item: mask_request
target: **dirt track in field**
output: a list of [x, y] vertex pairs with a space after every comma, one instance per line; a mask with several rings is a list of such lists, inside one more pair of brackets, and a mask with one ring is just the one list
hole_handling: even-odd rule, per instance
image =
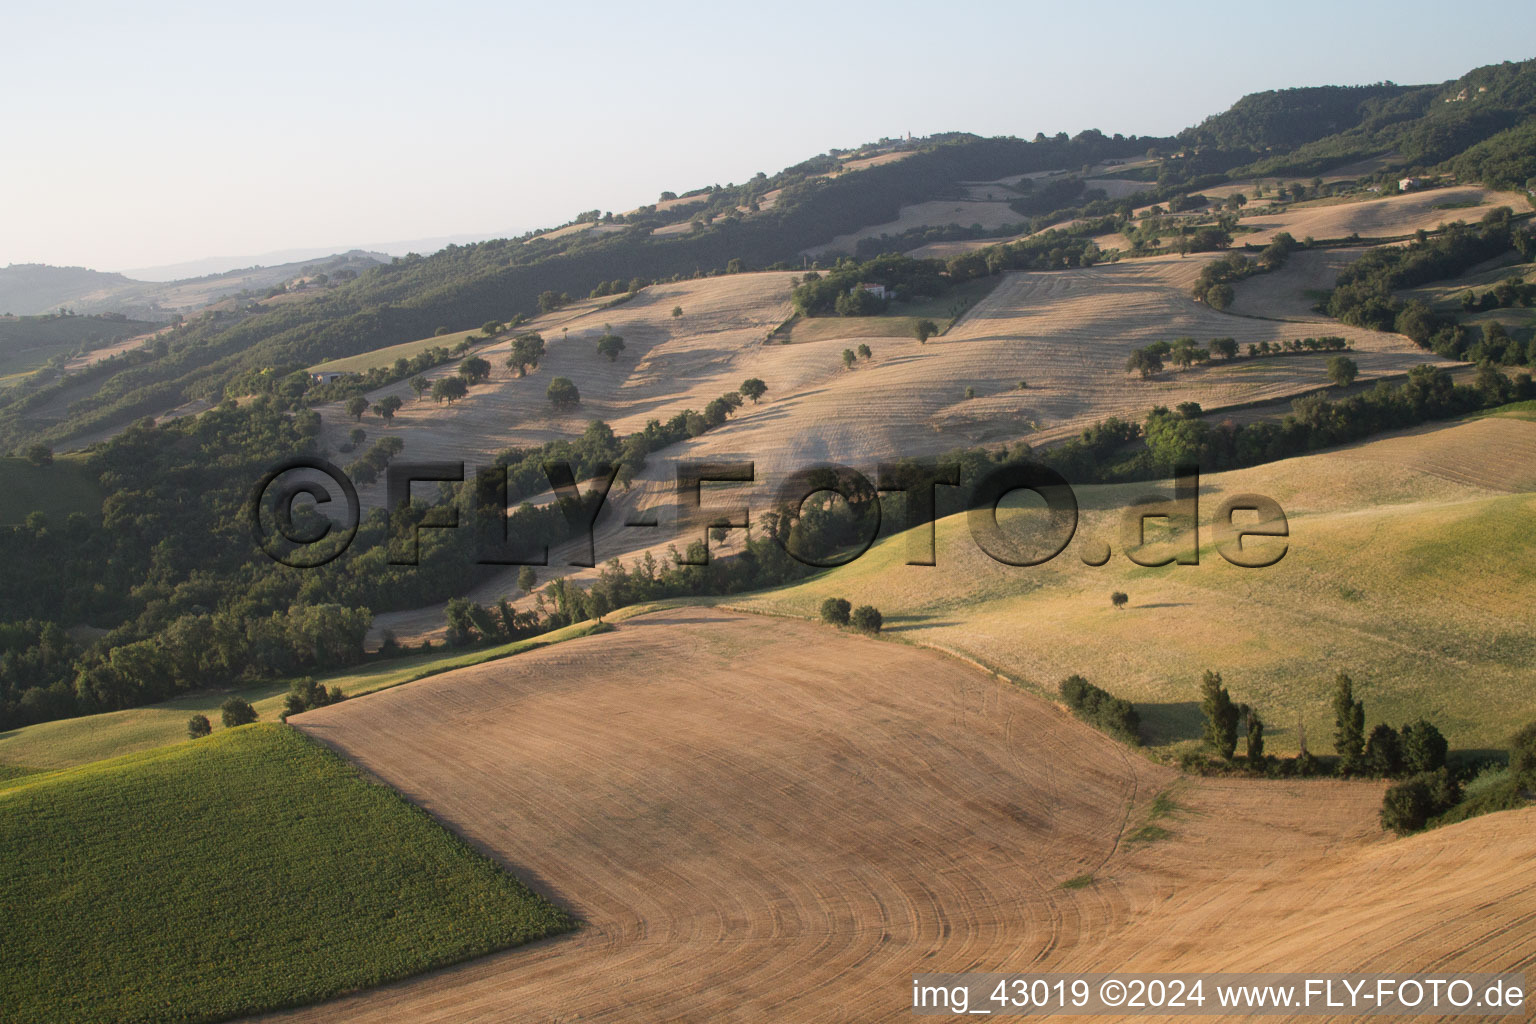
[[[1373, 824], [1379, 785], [1326, 782], [1264, 783], [1177, 779], [1033, 697], [938, 653], [848, 636], [806, 623], [684, 608], [627, 620], [617, 631], [435, 678], [295, 718], [300, 729], [347, 754], [575, 912], [585, 925], [571, 935], [272, 1019], [316, 1021], [747, 1020], [904, 1020], [914, 971], [1286, 966], [1343, 970], [1393, 956], [1393, 966], [1505, 967], [1532, 955], [1529, 909], [1536, 838], [1529, 812], [1471, 823], [1481, 841], [1458, 845], [1457, 830], [1392, 843]], [[1128, 842], [1156, 794], [1170, 787], [1180, 810], [1161, 821], [1172, 837], [1156, 843]], [[1286, 940], [1272, 949], [1251, 922], [1256, 902]], [[1325, 920], [1322, 896], [1351, 916]], [[1071, 890], [1061, 883], [1084, 874], [1094, 882]], [[1439, 920], [1448, 940], [1424, 929]]]

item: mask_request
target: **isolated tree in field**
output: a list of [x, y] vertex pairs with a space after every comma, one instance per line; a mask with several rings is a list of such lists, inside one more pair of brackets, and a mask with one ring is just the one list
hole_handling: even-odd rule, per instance
[[867, 344], [862, 343], [857, 346], [857, 356], [861, 359], [868, 359], [872, 358], [872, 352], [870, 348]]
[[258, 714], [248, 701], [238, 696], [230, 696], [221, 706], [221, 716], [223, 724], [227, 729], [252, 723], [258, 720]]
[[917, 339], [921, 344], [925, 344], [927, 339], [936, 335], [939, 331], [938, 326], [933, 320], [924, 318], [918, 320], [914, 326], [914, 332]]
[[491, 337], [500, 332], [503, 328], [503, 322], [496, 320], [491, 320], [483, 324], [481, 328], [482, 333], [487, 337]]
[[394, 415], [403, 405], [402, 399], [397, 395], [387, 395], [374, 405], [373, 410], [387, 424], [391, 423]]
[[1142, 349], [1134, 350], [1126, 364], [1126, 372], [1138, 372], [1142, 379], [1147, 379], [1163, 370], [1162, 358], [1157, 353]]
[[1110, 599], [1113, 607], [1117, 609], [1122, 609], [1128, 602], [1129, 598], [1127, 593], [1116, 591], [1111, 594]]
[[366, 439], [367, 435], [365, 430], [359, 427], [352, 429], [349, 433], [348, 438], [350, 445], [354, 448], [361, 446]]
[[567, 377], [556, 377], [551, 382], [546, 391], [546, 397], [556, 410], [565, 411], [575, 408], [580, 402], [579, 392], [575, 384]]
[[1336, 678], [1333, 706], [1335, 718], [1334, 747], [1340, 758], [1340, 773], [1349, 774], [1359, 770], [1364, 747], [1364, 720], [1363, 703], [1354, 699], [1351, 678], [1341, 671]]
[[673, 307], [671, 314], [672, 318], [680, 318], [684, 315], [682, 306], [678, 305]]
[[1207, 670], [1203, 677], [1201, 691], [1201, 708], [1206, 720], [1204, 735], [1205, 742], [1214, 749], [1225, 759], [1231, 760], [1235, 751], [1237, 726], [1239, 719], [1239, 709], [1234, 705], [1226, 688], [1222, 686], [1221, 674]]
[[187, 725], [188, 734], [190, 738], [195, 739], [211, 735], [211, 725], [209, 720], [205, 715], [195, 714], [189, 718]]
[[1447, 741], [1433, 724], [1422, 718], [1401, 728], [1400, 745], [1403, 770], [1408, 773], [1431, 772], [1445, 766], [1448, 749]]
[[968, 386], [965, 390], [964, 395], [965, 399], [970, 400], [975, 398], [976, 394], [974, 386]]
[[1337, 355], [1329, 359], [1326, 368], [1329, 379], [1338, 387], [1347, 387], [1355, 380], [1358, 374], [1358, 367], [1355, 361], [1347, 356]]
[[537, 576], [533, 567], [525, 565], [519, 571], [517, 578], [517, 587], [525, 594], [531, 594], [537, 584]]
[[1246, 744], [1246, 758], [1250, 764], [1257, 764], [1263, 760], [1264, 740], [1263, 736], [1264, 724], [1257, 712], [1250, 709], [1247, 715]]
[[435, 402], [440, 403], [444, 401], [451, 403], [466, 396], [468, 392], [468, 385], [464, 377], [457, 376], [442, 378], [433, 383], [432, 389], [432, 396]]
[[1018, 381], [1018, 389], [1022, 391], [1028, 389], [1028, 385], [1027, 381], [1022, 379]]
[[829, 597], [823, 601], [820, 607], [820, 617], [823, 622], [838, 626], [847, 626], [850, 621], [851, 605], [847, 600], [840, 598], [833, 598]]
[[609, 331], [598, 339], [596, 347], [598, 353], [603, 356], [610, 362], [615, 362], [619, 354], [624, 350], [625, 346], [623, 338]]
[[366, 397], [359, 395], [349, 399], [346, 408], [347, 414], [359, 422], [362, 417], [369, 409], [369, 403]]
[[856, 361], [856, 355], [853, 349], [844, 349], [842, 353], [842, 362], [846, 369], [852, 369]]
[[872, 606], [867, 605], [854, 608], [850, 615], [849, 622], [854, 630], [871, 635], [879, 634], [883, 625], [883, 618], [880, 612]]
[[459, 364], [459, 372], [469, 385], [478, 384], [489, 378], [492, 368], [490, 363], [482, 357], [476, 356], [469, 356]]
[[523, 377], [532, 369], [537, 367], [545, 353], [545, 345], [543, 337], [534, 331], [520, 335], [514, 339], [506, 365], [516, 373], [518, 377]]
[[419, 374], [411, 378], [409, 383], [418, 400], [422, 400], [423, 396], [429, 391], [431, 385], [427, 379], [422, 375]]
[[1229, 360], [1236, 357], [1238, 350], [1238, 345], [1235, 339], [1228, 337], [1212, 339], [1209, 346], [1213, 355], [1218, 355]]
[[755, 377], [744, 380], [737, 392], [755, 405], [768, 389], [764, 381]]

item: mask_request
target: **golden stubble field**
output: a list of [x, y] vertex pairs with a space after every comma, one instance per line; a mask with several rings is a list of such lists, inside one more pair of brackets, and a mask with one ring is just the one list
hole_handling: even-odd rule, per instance
[[[1510, 970], [1531, 964], [1536, 811], [1509, 813], [1399, 842], [1375, 826], [1380, 783], [1181, 780], [1018, 689], [933, 652], [839, 634], [823, 627], [706, 609], [676, 609], [628, 620], [614, 632], [414, 684], [294, 718], [295, 725], [359, 763], [576, 913], [584, 924], [575, 934], [271, 1019], [292, 1021], [755, 1020], [905, 1020], [912, 973], [968, 970]], [[1156, 821], [1166, 839], [1134, 841], [1159, 793], [1176, 808]]]

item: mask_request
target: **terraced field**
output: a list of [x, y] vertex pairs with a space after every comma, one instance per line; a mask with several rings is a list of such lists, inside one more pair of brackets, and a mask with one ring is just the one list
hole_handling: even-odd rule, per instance
[[[1181, 781], [1017, 689], [940, 655], [800, 624], [698, 608], [644, 615], [607, 634], [309, 713], [293, 721], [402, 792], [571, 910], [584, 922], [576, 934], [270, 1019], [290, 1021], [735, 1020], [905, 1020], [913, 971], [1175, 966], [1186, 970], [1313, 964], [1340, 971], [1385, 962], [1505, 970], [1531, 961], [1530, 932], [1514, 926], [1529, 915], [1536, 811], [1502, 815], [1405, 842], [1388, 841], [1373, 824], [1380, 784]], [[1284, 945], [1272, 948], [1241, 911], [1258, 899]], [[1164, 793], [1163, 841], [1131, 841]], [[1411, 914], [1423, 930], [1402, 934]]]

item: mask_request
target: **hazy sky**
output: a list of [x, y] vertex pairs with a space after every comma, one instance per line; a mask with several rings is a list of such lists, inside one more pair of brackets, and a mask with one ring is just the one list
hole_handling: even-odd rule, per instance
[[39, 262], [120, 270], [188, 260], [454, 235], [511, 233], [568, 220], [584, 208], [627, 210], [667, 190], [741, 181], [824, 151], [888, 135], [963, 130], [989, 135], [1083, 130], [1145, 134], [1172, 133], [1252, 91], [1297, 85], [1443, 81], [1481, 64], [1536, 56], [1529, 31], [1529, 1], [1434, 3], [1225, 3], [1218, 5], [1123, 3], [723, 3], [707, 5], [560, 3], [249, 2], [227, 12], [214, 3], [66, 3], [7, 5], [0, 27], [8, 45], [0, 67], [0, 263]]

